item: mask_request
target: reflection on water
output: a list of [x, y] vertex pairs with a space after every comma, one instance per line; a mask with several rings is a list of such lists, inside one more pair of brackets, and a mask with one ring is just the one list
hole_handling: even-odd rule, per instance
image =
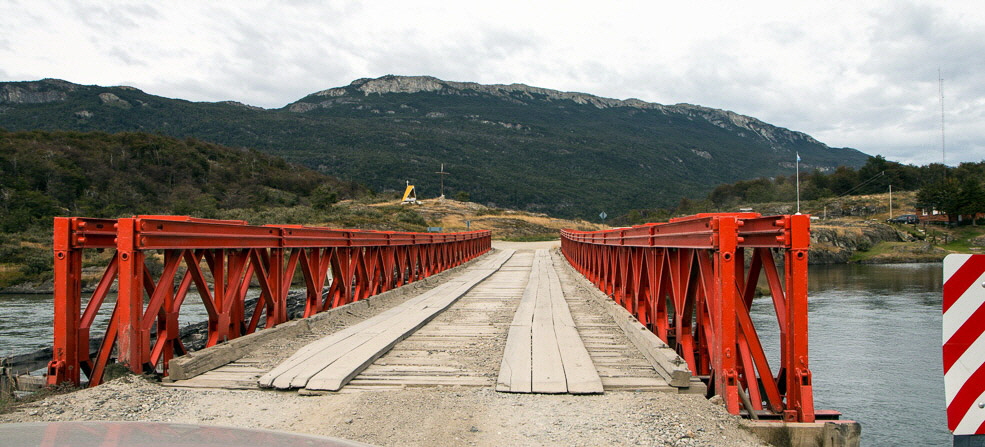
[[[942, 269], [940, 264], [907, 264], [903, 265], [857, 265], [811, 266], [809, 280], [810, 356], [816, 408], [842, 411], [843, 418], [861, 421], [864, 446], [891, 446], [902, 445], [951, 446], [951, 437], [946, 425], [941, 356], [941, 293]], [[770, 301], [759, 299], [753, 305], [753, 319], [770, 352], [777, 352], [777, 328]], [[771, 356], [771, 365], [776, 365], [776, 356]]]
[[843, 290], [854, 291], [863, 290], [873, 294], [885, 295], [906, 292], [940, 292], [942, 288], [942, 269], [940, 264], [905, 264], [871, 265], [853, 264], [849, 265], [819, 266], [810, 266], [809, 287], [810, 292], [821, 291]]

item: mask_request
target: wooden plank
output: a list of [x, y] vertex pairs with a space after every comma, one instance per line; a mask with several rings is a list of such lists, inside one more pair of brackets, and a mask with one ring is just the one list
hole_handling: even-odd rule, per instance
[[280, 376], [290, 375], [290, 371], [308, 362], [313, 358], [361, 331], [371, 328], [390, 317], [398, 315], [406, 308], [400, 305], [383, 312], [372, 319], [365, 320], [322, 338], [303, 347], [258, 380], [258, 384], [262, 387], [275, 387], [274, 381], [278, 381], [278, 389], [288, 387], [291, 379], [298, 374], [294, 373], [290, 378], [285, 379]]
[[512, 325], [509, 329], [506, 348], [504, 354], [497, 383], [497, 392], [531, 393], [531, 325]]
[[262, 387], [267, 378], [272, 378], [270, 386], [279, 389], [303, 388], [309, 379], [333, 362], [365, 343], [365, 336], [381, 332], [387, 328], [391, 319], [386, 318], [378, 320], [367, 320], [376, 324], [364, 325], [353, 331], [344, 331], [336, 337], [330, 336], [328, 342], [316, 342], [322, 350], [293, 359], [292, 366], [282, 371], [273, 370], [258, 380]]
[[535, 256], [533, 265], [528, 273], [528, 279], [507, 335], [507, 342], [497, 382], [497, 391], [506, 392], [531, 393], [532, 389], [531, 358], [532, 360], [531, 343], [533, 318], [539, 284], [539, 278], [534, 272], [538, 262]]
[[325, 366], [307, 380], [303, 388], [310, 390], [337, 391], [360, 372], [385, 353], [394, 345], [428, 322], [436, 313], [443, 309], [432, 308], [406, 316], [407, 320], [391, 326], [384, 331], [371, 337], [354, 349], [346, 353], [330, 364]]
[[559, 277], [549, 256], [545, 253], [548, 263], [547, 275], [549, 284], [555, 335], [562, 362], [568, 392], [572, 394], [603, 394], [603, 385], [593, 362], [578, 332], [563, 294]]
[[275, 387], [280, 389], [291, 388], [304, 388], [312, 378], [347, 355], [355, 352], [375, 337], [417, 314], [420, 310], [413, 307], [423, 304], [414, 302], [414, 305], [404, 306], [398, 312], [383, 318], [374, 318], [367, 320], [370, 324], [362, 325], [342, 340], [332, 340], [333, 343], [322, 343], [322, 351], [311, 356], [281, 374], [273, 383]]
[[[346, 356], [354, 353], [360, 355], [365, 351], [359, 349], [381, 332], [392, 333], [391, 329], [412, 316], [420, 316], [427, 319], [428, 312], [420, 313], [424, 309], [435, 313], [446, 307], [450, 299], [455, 299], [494, 271], [494, 267], [501, 266], [512, 255], [512, 251], [504, 251], [490, 260], [481, 264], [477, 268], [468, 270], [460, 277], [449, 281], [378, 315], [354, 325], [307, 345], [258, 380], [259, 386], [283, 389], [304, 387], [310, 379], [316, 376], [326, 368]], [[411, 327], [420, 327], [419, 322], [412, 322]]]
[[[507, 340], [497, 382], [497, 391], [504, 392], [531, 393], [531, 328], [539, 280], [531, 268], [528, 279], [507, 335]], [[535, 257], [534, 264], [537, 262]]]
[[607, 387], [638, 387], [642, 386], [661, 387], [665, 387], [669, 385], [666, 381], [659, 377], [609, 377], [603, 380]]
[[399, 321], [387, 320], [390, 326], [377, 334], [367, 334], [366, 341], [327, 365], [311, 377], [303, 387], [308, 390], [318, 391], [322, 390], [337, 391], [378, 358], [384, 354], [397, 343], [405, 338], [432, 319], [439, 313], [446, 309], [463, 295], [497, 271], [513, 254], [513, 250], [508, 250], [476, 269], [469, 270], [466, 277], [459, 283], [451, 283], [444, 291], [418, 303], [420, 307], [409, 313], [402, 314]]
[[[493, 383], [493, 379], [480, 377], [407, 377], [398, 379], [380, 378], [365, 379], [360, 377], [349, 382], [352, 386], [392, 386], [396, 385], [413, 386], [433, 386], [437, 385], [460, 386], [479, 386], [484, 387], [489, 386]], [[318, 390], [309, 390], [303, 390], [307, 392]]]
[[[589, 296], [602, 306], [635, 347], [644, 355], [654, 368], [671, 386], [685, 388], [690, 386], [691, 373], [684, 361], [658, 337], [637, 321], [627, 310], [610, 299], [601, 297], [601, 291]], [[588, 290], [598, 290], [588, 280], [578, 273], [570, 275], [582, 282]], [[589, 343], [589, 346], [597, 346], [604, 345], [604, 341], [600, 341], [595, 344]], [[569, 264], [565, 268], [574, 270]], [[560, 259], [559, 255], [555, 253], [554, 257]]]
[[576, 329], [570, 326], [556, 326], [557, 341], [562, 360], [568, 394], [601, 394], [604, 390], [603, 385], [596, 368], [585, 346], [580, 342]]
[[538, 281], [534, 309], [533, 323], [531, 328], [532, 358], [531, 362], [532, 378], [532, 393], [566, 393], [567, 389], [561, 357], [554, 328], [554, 321], [550, 288], [550, 280], [547, 273], [547, 267], [545, 258], [546, 250], [537, 250], [531, 275], [536, 275]]
[[261, 344], [277, 337], [295, 337], [307, 334], [310, 330], [307, 320], [295, 320], [282, 323], [272, 328], [262, 330], [198, 351], [194, 352], [172, 359], [169, 363], [169, 377], [173, 380], [181, 380], [190, 378], [239, 359], [250, 352]]
[[[583, 394], [603, 392], [602, 384], [589, 354], [578, 334], [561, 289], [560, 280], [547, 250], [538, 250], [535, 254], [529, 279], [509, 333], [496, 391], [548, 393], [572, 393]], [[529, 391], [524, 382], [520, 387], [516, 382], [526, 375], [526, 359], [529, 354], [530, 384]], [[524, 372], [517, 372], [522, 365]]]
[[[307, 345], [299, 350], [288, 359], [283, 362], [262, 379], [261, 386], [272, 381], [274, 377], [298, 365], [306, 362], [309, 358], [326, 349], [330, 349], [333, 345], [350, 336], [374, 326], [381, 320], [401, 316], [412, 309], [421, 307], [423, 302], [445, 293], [448, 289], [452, 289], [465, 283], [461, 278], [455, 278], [439, 286], [424, 292], [420, 295], [399, 305], [385, 311], [372, 318], [368, 319]], [[480, 265], [497, 262], [504, 254], [503, 253]], [[365, 300], [350, 304], [350, 305], [366, 301]]]

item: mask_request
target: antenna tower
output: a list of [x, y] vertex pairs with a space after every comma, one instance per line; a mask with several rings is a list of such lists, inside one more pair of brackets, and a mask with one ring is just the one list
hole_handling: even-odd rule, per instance
[[945, 133], [945, 123], [943, 85], [943, 81], [940, 68], [939, 69], [939, 93], [941, 109], [941, 129], [942, 151], [942, 163], [945, 167], [945, 179], [946, 177], [946, 156]]

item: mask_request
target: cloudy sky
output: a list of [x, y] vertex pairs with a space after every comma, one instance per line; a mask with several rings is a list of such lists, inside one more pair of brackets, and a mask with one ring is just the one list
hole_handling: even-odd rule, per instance
[[566, 1], [538, 2], [501, 0], [496, 2], [354, 1], [165, 1], [161, 2], [4, 0], [0, 5], [0, 81], [58, 78], [81, 84], [130, 85], [156, 95], [200, 101], [234, 100], [264, 107], [281, 107], [315, 91], [347, 84], [357, 78], [387, 75], [429, 75], [448, 80], [487, 83], [516, 83], [622, 99], [631, 97], [664, 104], [689, 103], [730, 110], [808, 134], [831, 146], [855, 148], [893, 160], [921, 164], [942, 161], [941, 120], [938, 73], [943, 77], [947, 164], [985, 159], [985, 9], [976, 1], [864, 1], [833, 2], [747, 1]]

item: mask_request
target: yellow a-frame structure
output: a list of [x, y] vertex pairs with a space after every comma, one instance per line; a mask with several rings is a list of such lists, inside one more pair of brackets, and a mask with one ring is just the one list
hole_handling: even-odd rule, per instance
[[407, 182], [407, 185], [401, 203], [417, 203], [416, 191], [415, 187]]

